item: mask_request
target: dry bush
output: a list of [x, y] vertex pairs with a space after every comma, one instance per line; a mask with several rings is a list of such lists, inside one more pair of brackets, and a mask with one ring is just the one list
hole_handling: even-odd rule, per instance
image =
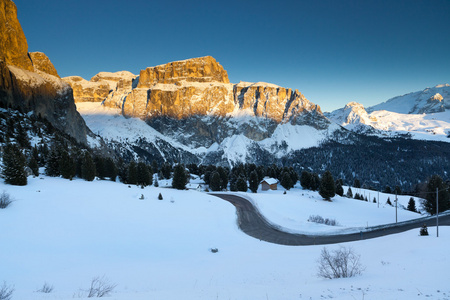
[[352, 248], [347, 248], [342, 246], [338, 249], [334, 250], [331, 252], [325, 247], [322, 249], [320, 257], [318, 261], [318, 276], [321, 277], [330, 279], [337, 278], [342, 278], [353, 277], [362, 273], [365, 269], [360, 262], [360, 256], [354, 252]]
[[6, 281], [4, 281], [2, 286], [0, 288], [0, 300], [10, 300], [14, 291], [14, 287], [7, 285]]

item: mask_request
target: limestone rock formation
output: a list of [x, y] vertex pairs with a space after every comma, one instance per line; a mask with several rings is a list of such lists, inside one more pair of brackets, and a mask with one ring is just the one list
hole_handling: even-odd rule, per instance
[[77, 111], [74, 103], [72, 91], [69, 85], [60, 79], [49, 59], [43, 54], [28, 54], [28, 47], [26, 39], [17, 17], [17, 10], [15, 4], [9, 0], [0, 0], [0, 101], [3, 106], [17, 109], [23, 112], [32, 112], [48, 120], [55, 127], [74, 137], [78, 142], [86, 144], [88, 130], [83, 120]]
[[104, 106], [120, 108], [125, 116], [142, 118], [147, 120], [157, 117], [168, 117], [176, 119], [183, 119], [195, 116], [209, 115], [223, 117], [236, 114], [245, 114], [269, 119], [279, 122], [295, 122], [301, 124], [306, 120], [299, 120], [298, 116], [308, 112], [313, 112], [322, 116], [320, 107], [310, 102], [300, 92], [266, 83], [252, 83], [242, 82], [234, 85], [229, 82], [227, 73], [219, 63], [211, 56], [202, 57], [179, 61], [145, 69], [140, 72], [140, 76], [133, 81], [123, 79], [113, 92], [104, 101]]
[[29, 55], [31, 59], [33, 66], [35, 72], [40, 71], [54, 76], [60, 78], [54, 66], [51, 62], [50, 60], [44, 53], [40, 52], [30, 52]]
[[229, 83], [228, 74], [218, 62], [210, 56], [196, 58], [173, 62], [166, 64], [148, 68], [142, 71], [141, 69], [138, 88], [149, 88], [158, 83], [165, 84], [174, 84], [182, 81], [191, 82], [210, 82]]
[[10, 0], [0, 0], [0, 58], [6, 65], [11, 65], [19, 67], [29, 71], [33, 71], [33, 66], [28, 54], [28, 44], [20, 24], [17, 18], [17, 9], [15, 4]]
[[102, 102], [109, 96], [112, 91], [116, 90], [118, 86], [122, 87], [128, 83], [130, 83], [129, 89], [131, 92], [131, 84], [135, 77], [137, 76], [127, 71], [114, 72], [116, 73], [106, 72], [101, 72], [92, 77], [90, 81], [88, 81], [79, 76], [73, 76], [65, 77], [62, 79], [71, 86], [73, 90], [75, 102]]
[[64, 77], [63, 80], [70, 85], [73, 90], [73, 93], [75, 102], [102, 102], [108, 95], [110, 91], [110, 87], [109, 83], [103, 81], [95, 82], [88, 81], [79, 76], [71, 76], [67, 77]]

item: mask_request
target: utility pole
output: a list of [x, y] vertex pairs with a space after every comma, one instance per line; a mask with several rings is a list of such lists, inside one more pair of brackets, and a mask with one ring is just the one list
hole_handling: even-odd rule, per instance
[[436, 189], [436, 221], [437, 237], [439, 237], [439, 222], [438, 220], [439, 214], [438, 197], [438, 186]]
[[379, 196], [379, 190], [378, 193], [378, 202], [377, 200], [378, 207], [379, 209], [379, 201], [380, 203]]
[[397, 210], [398, 202], [397, 195], [397, 191], [396, 194], [396, 201], [395, 199], [396, 207], [395, 205], [396, 211], [396, 224], [398, 220]]

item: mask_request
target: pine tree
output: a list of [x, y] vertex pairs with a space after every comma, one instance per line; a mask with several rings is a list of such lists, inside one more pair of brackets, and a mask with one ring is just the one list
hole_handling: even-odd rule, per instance
[[428, 213], [433, 215], [436, 214], [436, 189], [438, 189], [438, 200], [439, 212], [447, 211], [450, 207], [450, 193], [448, 190], [449, 187], [445, 184], [441, 177], [437, 175], [433, 175], [428, 181], [427, 188], [427, 192], [425, 200], [423, 203], [423, 207]]
[[216, 171], [214, 171], [210, 177], [209, 186], [212, 191], [220, 191], [221, 189], [221, 181], [220, 174]]
[[333, 197], [335, 196], [335, 182], [333, 177], [331, 173], [328, 170], [323, 174], [320, 185], [319, 193], [325, 200], [329, 200]]
[[353, 194], [350, 186], [347, 191], [346, 196], [349, 198], [353, 198]]
[[89, 152], [85, 152], [82, 156], [81, 171], [82, 178], [86, 180], [87, 181], [92, 181], [95, 179], [96, 171], [95, 165], [93, 160], [92, 157]]
[[317, 173], [313, 173], [312, 175], [311, 186], [311, 190], [316, 191], [319, 189], [320, 185], [320, 179], [318, 174]]
[[161, 193], [159, 193], [158, 198], [158, 200], [163, 200], [163, 197]]
[[130, 184], [136, 184], [137, 182], [137, 167], [135, 162], [133, 161], [131, 161], [128, 166], [127, 175], [127, 183]]
[[360, 179], [356, 179], [355, 177], [353, 187], [357, 188], [361, 188], [361, 184], [359, 180]]
[[257, 193], [257, 192], [259, 186], [258, 175], [256, 170], [255, 170], [250, 173], [249, 182], [249, 188], [253, 193]]
[[118, 169], [114, 161], [110, 158], [106, 158], [104, 168], [105, 166], [105, 177], [109, 177], [111, 181], [115, 181], [118, 173]]
[[59, 165], [61, 157], [60, 154], [60, 146], [54, 145], [53, 145], [48, 155], [46, 165], [45, 172], [47, 176], [56, 177], [62, 174], [60, 172], [60, 167]]
[[63, 178], [67, 179], [71, 179], [75, 176], [76, 172], [76, 166], [74, 161], [67, 151], [65, 150], [61, 150], [60, 154], [59, 163], [59, 172]]
[[186, 188], [186, 185], [188, 180], [185, 168], [183, 164], [178, 164], [174, 167], [174, 171], [172, 183], [172, 187], [176, 189], [182, 190]]
[[385, 190], [384, 188], [383, 193], [391, 194], [392, 192], [391, 188], [389, 187], [391, 186], [386, 185]]
[[343, 196], [344, 192], [341, 182], [341, 180], [336, 180], [336, 185], [335, 183], [336, 189], [336, 194], [340, 196]]
[[242, 176], [241, 176], [237, 179], [236, 186], [237, 191], [247, 192], [248, 187], [247, 184], [247, 183], [244, 177]]
[[217, 171], [220, 177], [220, 190], [224, 190], [227, 188], [228, 184], [228, 170], [224, 168], [219, 166], [217, 169]]
[[35, 176], [39, 176], [39, 167], [37, 161], [33, 155], [30, 158], [29, 163], [28, 161], [28, 166], [32, 171]]
[[415, 202], [413, 197], [410, 197], [407, 207], [407, 210], [414, 212], [417, 212]]
[[389, 196], [386, 202], [386, 204], [392, 206], [392, 201], [391, 203], [390, 198]]
[[146, 186], [150, 185], [151, 181], [151, 178], [149, 170], [146, 164], [142, 162], [140, 162], [137, 164], [136, 171], [136, 183], [137, 185]]
[[284, 172], [281, 178], [281, 182], [280, 183], [286, 190], [290, 190], [290, 189], [292, 186], [293, 185], [291, 177], [288, 172]]
[[3, 160], [3, 174], [5, 179], [5, 183], [13, 185], [18, 185], [20, 186], [27, 185], [27, 176], [25, 171], [26, 161], [25, 157], [22, 153], [20, 149], [15, 145], [7, 144], [4, 149]]

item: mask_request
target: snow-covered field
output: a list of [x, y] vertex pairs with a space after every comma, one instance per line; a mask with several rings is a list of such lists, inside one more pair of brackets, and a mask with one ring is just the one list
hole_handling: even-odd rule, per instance
[[[42, 176], [31, 179], [26, 187], [9, 186], [0, 181], [0, 189], [10, 194], [15, 200], [9, 207], [0, 211], [0, 278], [16, 288], [12, 299], [70, 299], [82, 297], [81, 289], [87, 289], [93, 277], [104, 276], [118, 285], [109, 299], [373, 299], [450, 299], [448, 280], [450, 228], [441, 226], [438, 239], [434, 227], [429, 228], [430, 236], [421, 238], [416, 230], [386, 237], [343, 244], [360, 254], [362, 263], [366, 268], [362, 275], [354, 278], [326, 280], [316, 276], [317, 260], [323, 246], [294, 247], [271, 244], [251, 238], [238, 230], [234, 206], [220, 199], [194, 190], [182, 191], [164, 188], [165, 183], [161, 181], [159, 188], [151, 187], [141, 188], [108, 181], [87, 182], [79, 179], [69, 180]], [[343, 228], [395, 222], [395, 210], [391, 207], [337, 197], [333, 202], [322, 202], [315, 193], [294, 189], [283, 195], [281, 191], [248, 194], [270, 221], [294, 231], [323, 232], [323, 225], [310, 224], [305, 221], [312, 213], [335, 218]], [[47, 294], [36, 292], [46, 282], [54, 287], [54, 292]], [[399, 210], [399, 221], [420, 215]], [[328, 250], [336, 249], [340, 245], [329, 245]], [[210, 248], [217, 248], [219, 253], [211, 253]], [[156, 200], [160, 192], [164, 200]], [[409, 197], [399, 201], [405, 204]]]

